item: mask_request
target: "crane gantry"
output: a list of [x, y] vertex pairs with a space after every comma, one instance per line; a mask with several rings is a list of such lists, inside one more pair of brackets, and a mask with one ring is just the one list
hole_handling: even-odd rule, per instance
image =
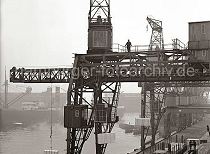
[[[88, 20], [89, 25], [88, 34], [88, 47], [87, 54], [75, 54], [74, 64], [72, 68], [29, 69], [13, 67], [10, 71], [10, 82], [35, 83], [65, 83], [69, 84], [67, 95], [67, 105], [64, 109], [64, 125], [67, 129], [67, 154], [81, 154], [83, 146], [88, 139], [93, 130], [95, 131], [96, 154], [104, 154], [107, 146], [108, 142], [101, 142], [100, 137], [104, 134], [110, 134], [114, 125], [118, 121], [117, 110], [121, 82], [138, 82], [142, 86], [141, 115], [143, 119], [146, 115], [145, 110], [146, 101], [149, 93], [151, 121], [150, 119], [152, 131], [152, 145], [155, 141], [155, 135], [161, 118], [165, 110], [163, 101], [166, 87], [201, 87], [210, 85], [210, 73], [202, 70], [207, 67], [203, 65], [198, 66], [192, 58], [194, 52], [190, 49], [164, 49], [162, 30], [162, 22], [148, 18], [147, 19], [153, 29], [154, 38], [152, 37], [153, 44], [150, 41], [150, 48], [133, 52], [113, 52], [112, 47], [112, 28], [110, 8], [110, 0], [90, 0], [90, 8]], [[141, 147], [143, 151], [145, 147], [146, 134], [145, 127], [142, 127], [142, 139]], [[93, 95], [93, 100], [88, 100], [84, 95], [89, 94]], [[159, 42], [159, 50], [153, 50], [153, 46]], [[104, 97], [107, 93], [110, 99], [107, 101]], [[200, 61], [200, 63], [209, 64], [209, 61]], [[159, 58], [161, 53], [165, 58]], [[156, 32], [161, 33], [161, 35], [156, 35]], [[169, 73], [166, 69], [172, 70]], [[172, 88], [168, 88], [169, 93]], [[180, 74], [180, 68], [183, 68]]]

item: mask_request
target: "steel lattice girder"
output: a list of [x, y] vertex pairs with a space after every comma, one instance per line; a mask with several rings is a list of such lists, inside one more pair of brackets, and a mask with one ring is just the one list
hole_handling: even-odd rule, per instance
[[[78, 86], [72, 88], [70, 93], [72, 100], [71, 102], [74, 104], [76, 103], [79, 104], [88, 104], [90, 108], [89, 109], [90, 113], [89, 122], [88, 122], [90, 127], [89, 128], [79, 129], [71, 129], [73, 128], [68, 129], [69, 131], [67, 135], [67, 139], [72, 139], [67, 143], [68, 145], [70, 150], [73, 149], [76, 153], [80, 154], [84, 143], [89, 137], [91, 133], [93, 128], [92, 121], [95, 121], [95, 133], [97, 139], [99, 133], [110, 133], [116, 121], [116, 120], [112, 122], [107, 122], [103, 123], [97, 122], [95, 120], [95, 105], [99, 103], [106, 104], [110, 104], [112, 107], [112, 113], [115, 119], [117, 115], [116, 111], [117, 111], [118, 100], [120, 87], [120, 83], [103, 83], [100, 85], [96, 85], [100, 82], [93, 82], [94, 88], [92, 92], [89, 91], [88, 93], [90, 93], [95, 96], [94, 97], [93, 102], [91, 100], [91, 102], [86, 99], [85, 100], [84, 93], [88, 92], [86, 91], [85, 87], [81, 88], [78, 88], [83, 86], [81, 85], [76, 85]], [[105, 153], [105, 150], [107, 146], [107, 144], [97, 144], [98, 148], [99, 146], [100, 153]], [[105, 95], [103, 94], [108, 95], [109, 99], [110, 100], [107, 100], [103, 98], [101, 98], [101, 100], [99, 95]], [[96, 90], [100, 87], [101, 89], [99, 93], [100, 93], [98, 96]], [[83, 89], [83, 91], [82, 91], [78, 89]], [[75, 96], [78, 95], [78, 97]], [[74, 143], [74, 144], [71, 143], [75, 142]], [[102, 102], [97, 102], [100, 101]]]
[[16, 69], [14, 66], [10, 71], [10, 81], [12, 82], [21, 83], [19, 82], [26, 83], [69, 83], [69, 81], [71, 77], [72, 68], [55, 68], [37, 69], [30, 69], [20, 68]]
[[[93, 127], [93, 123], [94, 121], [95, 125], [96, 149], [97, 153], [101, 154], [105, 153], [105, 150], [107, 146], [107, 144], [98, 144], [98, 135], [102, 133], [109, 133], [111, 132], [114, 125], [117, 121], [117, 112], [118, 100], [120, 88], [120, 82], [108, 83], [101, 82], [100, 78], [96, 78], [89, 82], [85, 84], [79, 79], [75, 79], [71, 78], [69, 83], [68, 96], [68, 101], [67, 105], [78, 105], [85, 104], [89, 105], [90, 117], [89, 115], [88, 122], [88, 126], [87, 128], [79, 129], [68, 128], [67, 131], [67, 153], [75, 153], [80, 154], [82, 150], [82, 148], [85, 142], [89, 137], [92, 131]], [[111, 107], [111, 112], [109, 116], [112, 116], [113, 120], [104, 122], [97, 121], [98, 117], [96, 116], [98, 115], [96, 111], [98, 103], [99, 104], [106, 104]], [[87, 93], [92, 94], [93, 98], [93, 100], [87, 100], [85, 97], [85, 93]], [[77, 56], [74, 63], [74, 67], [78, 66], [79, 61]], [[110, 98], [107, 100], [103, 97], [106, 96]]]
[[100, 13], [101, 16], [103, 20], [109, 21], [111, 20], [110, 11], [110, 0], [90, 0], [90, 4], [89, 19], [89, 23], [93, 23], [96, 22], [98, 14]]
[[[164, 87], [154, 87], [147, 85], [150, 83], [146, 83], [142, 84], [143, 89], [142, 90], [142, 105], [146, 106], [144, 107], [143, 107], [141, 112], [142, 118], [147, 117], [147, 118], [151, 118], [150, 122], [151, 126], [146, 128], [144, 127], [142, 127], [142, 131], [140, 132], [144, 135], [142, 135], [141, 143], [142, 151], [145, 147], [145, 145], [151, 143], [151, 145], [154, 145], [155, 141], [155, 136], [157, 132], [158, 128], [161, 118], [165, 112], [164, 103], [165, 105], [165, 95], [167, 91], [168, 90]], [[151, 129], [152, 133], [152, 138], [151, 142], [145, 143], [146, 142], [146, 138], [148, 135], [148, 130]], [[145, 133], [143, 130], [143, 129], [147, 131]], [[145, 109], [145, 111], [142, 110]]]
[[[95, 76], [102, 76], [101, 80], [105, 82], [165, 82], [199, 82], [203, 81], [208, 82], [210, 81], [210, 73], [207, 71], [210, 64], [208, 61], [199, 62], [200, 63], [202, 63], [198, 69], [196, 65], [198, 62], [189, 60], [183, 60], [183, 58], [178, 58], [180, 59], [173, 58], [167, 61], [154, 61], [146, 59], [145, 57], [157, 57], [158, 52], [152, 51], [141, 51], [143, 52], [129, 53], [117, 53], [107, 54], [85, 55], [77, 55], [79, 62], [77, 68], [70, 68], [33, 69], [19, 69], [13, 68], [10, 72], [10, 82], [39, 83], [68, 83], [71, 77], [78, 78], [78, 77], [83, 78], [84, 82], [90, 82], [87, 80], [92, 80], [91, 78]], [[181, 50], [173, 51], [163, 50], [164, 54], [171, 54], [170, 57], [176, 56], [178, 52], [183, 57], [190, 55], [190, 50]], [[185, 73], [179, 72], [190, 68], [194, 68], [194, 73], [191, 75]]]
[[[177, 60], [159, 61], [155, 61], [143, 60], [141, 54], [137, 53], [128, 53], [126, 54], [115, 54], [93, 55], [77, 55], [83, 60], [79, 67], [80, 69], [79, 71], [85, 73], [85, 79], [87, 80], [95, 76], [101, 76], [101, 80], [105, 82], [114, 82], [118, 81], [123, 82], [173, 82], [177, 81], [181, 82], [186, 81], [210, 81], [210, 74], [208, 71], [204, 72], [203, 70], [208, 70], [207, 66], [210, 62], [204, 61], [205, 65], [201, 68], [202, 72], [197, 68], [193, 65], [194, 61], [186, 60]], [[194, 69], [193, 75], [189, 75], [187, 72], [179, 74], [181, 69], [187, 71], [187, 69]], [[169, 74], [165, 69], [170, 69], [171, 71]], [[151, 72], [147, 72], [148, 69]]]

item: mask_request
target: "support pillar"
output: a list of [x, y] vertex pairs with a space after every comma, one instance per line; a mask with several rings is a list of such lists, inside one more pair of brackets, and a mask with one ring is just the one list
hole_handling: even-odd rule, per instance
[[170, 128], [171, 122], [170, 123], [171, 117], [171, 113], [169, 113], [165, 115], [164, 118], [164, 135], [162, 136], [167, 137], [169, 136], [171, 132]]
[[153, 87], [150, 91], [150, 109], [151, 117], [150, 121], [151, 127], [152, 137], [151, 144], [152, 146], [155, 145], [155, 137], [156, 133], [155, 126], [155, 104], [154, 103], [160, 103], [158, 102], [159, 101], [155, 102], [155, 98], [154, 89]]
[[[141, 118], [145, 118], [145, 117], [146, 111], [145, 113], [146, 107], [146, 94], [145, 83], [142, 84], [141, 99]], [[144, 150], [145, 148], [145, 126], [141, 126], [141, 150]]]
[[[103, 145], [98, 144], [98, 134], [102, 133], [102, 124], [98, 121], [96, 121], [95, 124], [95, 134], [96, 150], [96, 154], [103, 154]], [[96, 89], [94, 91], [94, 106], [98, 104], [102, 104], [102, 93], [101, 86], [100, 84], [96, 84]], [[98, 116], [98, 114], [95, 114], [95, 116]], [[100, 119], [96, 117], [94, 117], [97, 119]]]

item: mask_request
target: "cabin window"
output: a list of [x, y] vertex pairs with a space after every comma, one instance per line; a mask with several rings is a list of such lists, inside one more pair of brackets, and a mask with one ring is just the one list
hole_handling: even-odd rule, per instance
[[202, 34], [205, 34], [205, 24], [201, 24], [201, 30]]
[[207, 51], [206, 50], [202, 50], [202, 56], [205, 57], [207, 56]]

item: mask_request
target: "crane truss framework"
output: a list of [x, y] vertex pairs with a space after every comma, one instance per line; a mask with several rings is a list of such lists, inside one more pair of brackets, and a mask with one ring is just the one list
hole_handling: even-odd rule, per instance
[[89, 19], [89, 23], [93, 23], [97, 21], [98, 16], [100, 15], [102, 20], [107, 22], [111, 22], [110, 11], [110, 0], [90, 0], [90, 4]]
[[14, 66], [10, 71], [10, 81], [20, 83], [18, 82], [31, 83], [69, 83], [71, 76], [72, 68], [55, 68], [37, 69], [30, 69], [20, 68], [16, 69]]
[[[98, 153], [104, 153], [106, 148], [107, 144], [98, 144], [97, 140], [98, 138], [98, 134], [109, 132], [111, 132], [115, 122], [117, 121], [116, 115], [116, 110], [120, 86], [120, 82], [146, 82], [149, 86], [146, 86], [144, 97], [150, 98], [149, 109], [157, 112], [150, 112], [151, 115], [142, 115], [142, 117], [150, 116], [152, 124], [151, 125], [153, 133], [156, 131], [162, 115], [165, 112], [164, 107], [164, 96], [169, 88], [162, 88], [162, 84], [161, 86], [150, 87], [150, 83], [155, 82], [158, 86], [162, 82], [173, 83], [180, 82], [178, 83], [184, 82], [190, 84], [195, 82], [202, 83], [208, 82], [210, 79], [210, 74], [208, 73], [206, 65], [201, 65], [203, 68], [194, 65], [195, 62], [190, 60], [185, 60], [181, 57], [186, 57], [190, 55], [191, 51], [189, 50], [174, 50], [172, 51], [162, 50], [163, 54], [168, 55], [168, 61], [150, 61], [145, 57], [157, 57], [158, 53], [155, 51], [148, 51], [132, 53], [117, 53], [89, 55], [76, 55], [74, 66], [73, 68], [65, 70], [64, 74], [62, 69], [56, 70], [56, 73], [52, 70], [45, 71], [37, 69], [33, 70], [27, 69], [12, 69], [10, 73], [12, 82], [22, 82], [47, 83], [55, 81], [65, 83], [69, 82], [68, 99], [68, 105], [88, 104], [91, 112], [88, 122], [88, 127], [84, 128], [67, 128], [67, 149], [68, 153], [80, 153], [85, 142], [88, 138], [93, 128], [92, 121], [95, 121], [96, 149]], [[95, 112], [97, 104], [108, 104], [111, 106], [114, 120], [109, 122], [108, 121], [104, 122], [96, 121], [98, 118], [96, 112]], [[185, 72], [180, 77], [177, 71], [180, 67], [184, 68], [183, 71], [191, 67], [195, 69], [195, 73], [191, 76]], [[147, 76], [147, 67], [151, 68], [152, 64], [159, 68], [157, 73], [155, 70], [151, 75], [151, 70], [148, 69], [151, 76]], [[89, 101], [84, 97], [85, 93], [93, 93], [94, 98], [93, 102]], [[108, 92], [112, 101], [108, 102], [102, 98]], [[135, 71], [131, 71], [130, 68], [142, 68], [136, 76]], [[173, 68], [171, 74], [167, 74], [163, 68]], [[204, 61], [205, 64], [209, 64], [209, 62]], [[146, 105], [146, 102], [141, 103]], [[134, 72], [134, 75], [130, 74]]]
[[[174, 60], [162, 61], [160, 62], [144, 60], [142, 56], [138, 53], [134, 53], [128, 54], [115, 54], [93, 55], [79, 55], [82, 61], [77, 68], [77, 72], [72, 76], [75, 78], [80, 78], [84, 80], [84, 84], [99, 76], [102, 82], [117, 82], [115, 81], [124, 82], [163, 82], [184, 81], [209, 81], [210, 77], [210, 73], [207, 71], [202, 71], [208, 69], [204, 66], [203, 68], [196, 68], [190, 60]], [[207, 60], [206, 63], [210, 63]]]
[[158, 20], [148, 17], [147, 16], [147, 20], [150, 25], [152, 29], [152, 33], [150, 41], [150, 48], [148, 49], [152, 50], [150, 51], [160, 49], [164, 49], [163, 34], [162, 21]]
[[167, 89], [166, 88], [158, 87], [153, 87], [148, 85], [150, 84], [146, 83], [144, 83], [141, 85], [142, 89], [142, 94], [141, 99], [142, 97], [141, 108], [141, 118], [150, 118], [150, 126], [148, 127], [141, 126], [141, 148], [142, 150], [145, 148], [147, 136], [150, 128], [152, 132], [152, 140], [151, 145], [154, 145], [155, 143], [155, 136], [157, 132], [158, 128], [161, 118], [165, 112], [164, 104], [165, 100], [165, 94]]
[[[14, 68], [10, 70], [10, 81], [16, 83], [69, 83], [73, 69], [71, 68], [60, 68], [38, 69], [33, 69], [17, 68], [19, 69]], [[180, 82], [176, 81], [178, 82], [169, 82], [165, 83], [161, 82], [153, 83], [147, 83], [148, 86], [159, 87], [210, 87], [210, 82], [206, 81], [192, 81], [194, 82], [186, 81]]]
[[[89, 105], [89, 110], [91, 114], [90, 114], [88, 122], [87, 127], [82, 129], [81, 128], [75, 129], [77, 128], [67, 128], [67, 153], [81, 153], [84, 143], [90, 135], [93, 128], [93, 120], [95, 123], [95, 128], [96, 148], [96, 153], [104, 154], [107, 144], [108, 143], [100, 144], [99, 143], [98, 135], [104, 133], [110, 133], [114, 125], [118, 120], [117, 114], [118, 98], [119, 100], [120, 82], [101, 82], [100, 78], [96, 78], [91, 81], [87, 84], [83, 84], [82, 80], [78, 79], [71, 78], [69, 83], [68, 96], [68, 101], [67, 105], [80, 105], [85, 104]], [[85, 93], [89, 93], [93, 95], [93, 101], [85, 99]], [[77, 67], [79, 64], [78, 57], [75, 57], [74, 67]], [[107, 109], [103, 110], [97, 107], [101, 105], [107, 106]]]
[[[190, 87], [194, 85], [190, 83], [197, 82], [202, 86], [209, 82], [210, 77], [209, 66], [209, 61], [199, 62], [206, 64], [198, 66], [196, 61], [186, 59], [176, 58], [177, 56], [182, 57], [183, 52], [187, 58], [186, 53], [190, 54], [190, 50], [176, 51], [169, 51], [161, 50], [164, 54], [171, 58], [171, 60], [163, 61], [150, 61], [144, 57], [157, 57], [158, 53], [156, 52], [150, 52], [122, 53], [99, 54], [91, 55], [76, 55], [80, 59], [77, 67], [62, 69], [17, 69], [13, 68], [10, 72], [10, 80], [13, 82], [47, 83], [51, 82], [60, 83], [67, 83], [71, 80], [69, 78], [78, 79], [85, 85], [97, 77], [101, 76], [100, 77], [101, 82], [157, 82], [180, 83], [185, 82], [189, 84]], [[173, 86], [173, 84], [169, 84], [168, 86]]]
[[[67, 131], [67, 143], [68, 147], [67, 149], [69, 153], [81, 153], [82, 148], [84, 143], [89, 137], [93, 129], [93, 123], [95, 120], [95, 129], [96, 139], [98, 138], [97, 134], [106, 133], [110, 133], [113, 127], [115, 122], [117, 122], [118, 118], [117, 117], [117, 110], [118, 96], [120, 88], [120, 83], [102, 83], [95, 81], [94, 80], [91, 84], [92, 86], [93, 84], [92, 88], [84, 86], [83, 84], [77, 83], [73, 83], [70, 88], [68, 92], [68, 98], [70, 99], [68, 105], [80, 105], [85, 104], [89, 106], [89, 110], [90, 114], [89, 119], [87, 123], [87, 127], [83, 128], [68, 128]], [[110, 107], [111, 107], [111, 109], [109, 113], [102, 111], [97, 110], [97, 104], [102, 105], [100, 104], [105, 104]], [[106, 148], [107, 144], [97, 144], [97, 149], [101, 152], [99, 153], [104, 153]], [[85, 97], [86, 94], [93, 95], [93, 100], [87, 100]], [[110, 121], [106, 120], [109, 116], [108, 114], [110, 113]], [[104, 98], [107, 96], [109, 99]]]

